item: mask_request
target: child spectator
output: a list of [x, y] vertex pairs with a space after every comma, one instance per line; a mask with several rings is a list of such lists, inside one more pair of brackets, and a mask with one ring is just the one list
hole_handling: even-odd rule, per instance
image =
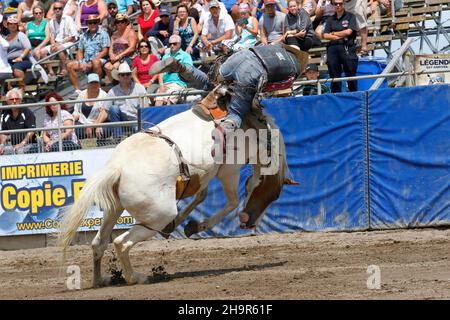
[[254, 17], [250, 15], [250, 6], [246, 3], [240, 3], [238, 10], [240, 17], [236, 22], [236, 33], [240, 38], [238, 42], [232, 47], [236, 51], [240, 49], [253, 47], [257, 43], [258, 27], [258, 20]]

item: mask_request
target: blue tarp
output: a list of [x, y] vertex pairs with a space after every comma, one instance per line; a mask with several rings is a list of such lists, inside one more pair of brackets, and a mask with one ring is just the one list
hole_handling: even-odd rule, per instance
[[376, 229], [401, 227], [432, 226], [450, 223], [450, 87], [445, 85], [379, 90], [370, 92], [368, 96], [369, 106], [368, 110], [369, 128], [371, 227]]
[[[301, 183], [297, 186], [286, 186], [280, 198], [269, 209], [257, 231], [264, 232], [286, 232], [300, 230], [355, 230], [421, 226], [450, 225], [450, 110], [448, 106], [450, 99], [449, 85], [438, 86], [397, 89], [385, 89], [374, 91], [264, 100], [266, 111], [274, 117], [285, 138], [289, 167], [293, 178]], [[225, 199], [217, 179], [211, 182], [207, 200], [192, 213], [191, 218], [200, 221], [210, 216], [225, 205]], [[235, 211], [212, 230], [201, 235], [229, 236], [242, 234]], [[143, 120], [156, 123], [190, 107], [182, 106], [142, 109]], [[251, 168], [247, 166], [242, 171], [240, 194], [243, 195], [243, 182], [251, 173]], [[180, 204], [180, 209], [188, 202], [183, 200]]]

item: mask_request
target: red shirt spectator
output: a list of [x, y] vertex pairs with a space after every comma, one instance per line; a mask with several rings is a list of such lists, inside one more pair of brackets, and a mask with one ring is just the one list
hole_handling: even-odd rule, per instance
[[152, 1], [148, 0], [144, 0], [140, 2], [140, 7], [143, 14], [139, 15], [137, 20], [139, 28], [138, 31], [138, 35], [139, 39], [147, 39], [147, 32], [152, 28], [155, 23], [155, 19], [159, 16], [159, 12], [155, 5], [154, 5]]
[[133, 60], [132, 65], [132, 69], [136, 69], [136, 74], [133, 75], [134, 81], [143, 85], [147, 88], [152, 84], [157, 81], [159, 75], [150, 76], [149, 71], [151, 67], [155, 62], [159, 60], [157, 56], [150, 54], [150, 46], [148, 42], [144, 40], [140, 40], [138, 48], [139, 48], [139, 55]]

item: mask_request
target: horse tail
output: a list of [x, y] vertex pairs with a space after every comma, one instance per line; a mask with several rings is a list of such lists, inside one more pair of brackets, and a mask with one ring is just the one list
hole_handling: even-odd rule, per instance
[[64, 215], [61, 225], [58, 239], [58, 243], [65, 253], [75, 235], [77, 229], [79, 228], [93, 203], [95, 203], [103, 210], [104, 214], [116, 211], [120, 206], [119, 200], [117, 196], [117, 186], [121, 173], [120, 169], [107, 166], [107, 167], [90, 177], [82, 189], [78, 198], [67, 210]]

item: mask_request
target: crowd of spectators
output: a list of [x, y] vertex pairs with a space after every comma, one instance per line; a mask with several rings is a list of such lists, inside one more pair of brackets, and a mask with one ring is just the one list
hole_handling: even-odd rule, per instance
[[[51, 76], [68, 77], [74, 90], [70, 98], [78, 100], [152, 93], [169, 93], [187, 88], [187, 84], [175, 73], [167, 73], [149, 77], [148, 72], [154, 62], [172, 57], [184, 64], [193, 65], [196, 60], [222, 52], [236, 51], [257, 45], [283, 43], [296, 46], [306, 52], [316, 46], [320, 46], [323, 39], [337, 39], [335, 35], [324, 37], [325, 32], [333, 33], [327, 24], [336, 14], [335, 0], [181, 0], [173, 10], [159, 0], [58, 0], [54, 1], [22, 0], [13, 15], [5, 11], [6, 4], [0, 3], [0, 86], [7, 78], [18, 78], [17, 86], [23, 89], [25, 85], [25, 74], [35, 61], [57, 52], [53, 58], [60, 61], [59, 66], [47, 65], [47, 73]], [[79, 103], [69, 109], [62, 105], [63, 124], [92, 124], [110, 121], [136, 120], [138, 99], [126, 99], [122, 101]], [[361, 36], [360, 52], [367, 55], [367, 17], [379, 14], [380, 8], [390, 15], [390, 0], [349, 0], [344, 3], [347, 13], [355, 15], [356, 25], [347, 33], [354, 38], [358, 32]], [[78, 136], [103, 138], [106, 131], [99, 127], [82, 131], [65, 130], [63, 134], [64, 148], [76, 148], [79, 144]], [[43, 135], [44, 151], [55, 151], [55, 131], [48, 131]], [[178, 102], [178, 95], [159, 97], [149, 102], [155, 105], [174, 104]], [[15, 111], [8, 113], [8, 121], [4, 122], [6, 112], [2, 112], [2, 130], [11, 127], [11, 121], [19, 115]], [[50, 106], [46, 110], [45, 125], [54, 126], [55, 109]], [[13, 105], [17, 100], [19, 91], [9, 91], [6, 102]], [[12, 143], [13, 149], [19, 144], [32, 141], [31, 137], [20, 136]], [[58, 101], [63, 100], [58, 94], [46, 96], [46, 101]], [[315, 67], [309, 66], [309, 78], [319, 76]], [[86, 74], [88, 81], [83, 89], [80, 80]], [[22, 112], [31, 123], [31, 115], [25, 108]], [[110, 130], [115, 139], [120, 137], [120, 132]], [[306, 90], [304, 94], [314, 94], [316, 90]], [[4, 144], [4, 135], [0, 135], [0, 145]], [[131, 20], [130, 15], [138, 11], [137, 16]], [[0, 153], [9, 152], [2, 145]]]

